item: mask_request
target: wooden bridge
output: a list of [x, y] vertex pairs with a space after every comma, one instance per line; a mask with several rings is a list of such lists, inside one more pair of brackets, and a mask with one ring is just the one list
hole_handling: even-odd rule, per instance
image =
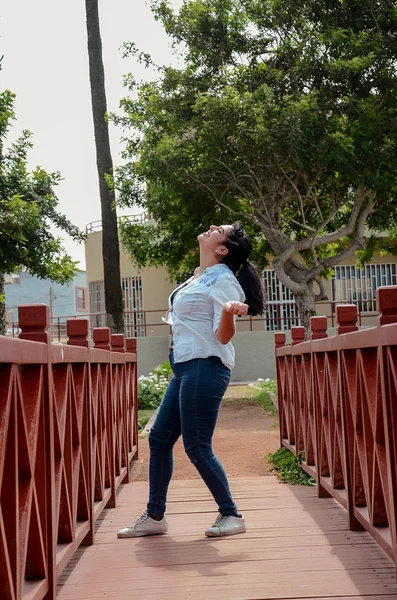
[[206, 539], [203, 532], [215, 517], [213, 502], [201, 480], [172, 482], [169, 500], [169, 534], [160, 537], [118, 540], [115, 533], [143, 511], [146, 502], [147, 483], [129, 482], [129, 464], [138, 454], [136, 340], [124, 340], [124, 336], [111, 336], [106, 328], [94, 331], [95, 349], [87, 348], [88, 322], [83, 319], [68, 321], [69, 346], [50, 344], [47, 331], [49, 321], [48, 308], [42, 304], [20, 307], [20, 339], [0, 339], [0, 598], [7, 600], [148, 598], [167, 600], [318, 599], [397, 600], [396, 570], [397, 548], [396, 524], [397, 520], [397, 288], [378, 289], [379, 325], [373, 329], [355, 332], [355, 306], [338, 307], [339, 332], [335, 337], [328, 337], [322, 317], [312, 319], [312, 341], [305, 341], [301, 327], [292, 330], [292, 345], [286, 346], [285, 334], [276, 334], [281, 443], [304, 459], [303, 467], [319, 481], [316, 489], [282, 485], [273, 477], [231, 479], [232, 490], [247, 520], [248, 533], [224, 539]]

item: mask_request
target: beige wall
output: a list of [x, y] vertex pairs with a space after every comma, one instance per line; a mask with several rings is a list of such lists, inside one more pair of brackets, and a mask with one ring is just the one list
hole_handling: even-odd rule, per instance
[[[122, 277], [136, 276], [140, 275], [142, 279], [143, 291], [143, 305], [145, 311], [154, 311], [146, 313], [147, 335], [165, 337], [169, 336], [169, 327], [163, 324], [161, 319], [167, 306], [168, 297], [174, 288], [174, 284], [170, 283], [167, 269], [162, 267], [158, 268], [152, 267], [138, 270], [127, 254], [120, 245], [120, 264]], [[88, 235], [85, 246], [86, 258], [86, 273], [88, 283], [96, 281], [103, 281], [102, 244], [102, 231], [96, 231]], [[251, 327], [253, 332], [262, 332], [264, 328], [264, 319], [253, 319], [251, 324], [247, 321], [238, 323], [238, 332], [250, 332]], [[331, 316], [331, 306], [329, 302], [332, 298], [331, 281], [326, 281], [325, 285], [329, 301], [316, 305], [318, 315]], [[375, 264], [394, 263], [397, 259], [390, 255], [381, 255], [377, 250], [371, 263]], [[376, 314], [363, 316], [359, 324], [363, 326], [373, 326], [376, 321]], [[355, 261], [353, 256], [338, 264], [343, 265], [353, 265]], [[331, 319], [328, 325], [332, 325]]]
[[[274, 332], [255, 331], [257, 332], [247, 332], [237, 333], [233, 339], [233, 343], [236, 351], [236, 365], [232, 372], [231, 381], [255, 381], [259, 378], [267, 379], [265, 378], [275, 379], [276, 375], [275, 370]], [[138, 375], [146, 375], [154, 368], [168, 359], [169, 349], [169, 337], [158, 338], [148, 337], [146, 338], [138, 338]]]
[[[332, 326], [332, 307], [331, 303], [332, 297], [332, 285], [331, 280], [327, 280], [323, 283], [325, 284], [325, 289], [328, 299], [327, 301], [316, 303], [316, 311], [318, 316], [325, 316], [330, 317], [329, 321], [329, 325]], [[373, 312], [374, 313], [362, 313], [359, 317], [358, 325], [365, 327], [370, 327], [376, 325], [377, 313]], [[374, 254], [371, 264], [376, 264], [397, 263], [397, 258], [389, 254], [381, 255], [377, 249]], [[356, 263], [354, 254], [352, 256], [339, 263], [338, 266], [355, 265]], [[269, 256], [269, 264], [270, 268], [274, 257]]]
[[[157, 311], [155, 312], [146, 314], [147, 335], [163, 336], [168, 335], [169, 327], [162, 324], [161, 317], [163, 316], [168, 304], [168, 298], [175, 286], [169, 279], [168, 271], [163, 267], [158, 268], [154, 267], [139, 269], [133, 264], [131, 259], [120, 244], [120, 263], [121, 277], [128, 277], [141, 276], [143, 289], [143, 306], [145, 311]], [[87, 282], [103, 281], [102, 240], [102, 231], [89, 233], [85, 246]]]

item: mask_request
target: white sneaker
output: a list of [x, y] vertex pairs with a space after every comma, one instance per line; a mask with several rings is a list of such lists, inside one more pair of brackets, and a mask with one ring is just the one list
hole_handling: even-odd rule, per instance
[[119, 531], [117, 535], [118, 538], [124, 538], [139, 537], [143, 536], [163, 534], [168, 531], [168, 524], [165, 516], [159, 521], [152, 519], [146, 512], [129, 526]]
[[214, 524], [204, 532], [207, 537], [216, 537], [233, 535], [246, 532], [245, 520], [243, 514], [239, 517], [233, 516], [224, 516], [219, 514]]

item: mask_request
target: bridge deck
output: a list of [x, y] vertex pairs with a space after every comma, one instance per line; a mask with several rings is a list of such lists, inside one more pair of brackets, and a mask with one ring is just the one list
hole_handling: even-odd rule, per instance
[[396, 570], [393, 563], [366, 532], [352, 532], [348, 530], [345, 512], [333, 499], [318, 499], [314, 488], [293, 487], [279, 484], [274, 477], [232, 478], [231, 487], [240, 509], [246, 516], [248, 533], [222, 539], [206, 539], [203, 532], [216, 516], [214, 504], [201, 480], [173, 481], [170, 488], [168, 509], [169, 533], [164, 536], [123, 540], [117, 540], [116, 532], [144, 510], [147, 493], [147, 482], [133, 482], [122, 489], [118, 498], [118, 507], [104, 513], [98, 528], [95, 545], [80, 550], [59, 579], [58, 598], [64, 600], [84, 599], [93, 600], [105, 599], [207, 600], [334, 599], [397, 600]]

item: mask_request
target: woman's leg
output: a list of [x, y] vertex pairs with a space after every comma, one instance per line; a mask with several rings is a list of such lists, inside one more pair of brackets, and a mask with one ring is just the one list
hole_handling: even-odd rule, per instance
[[159, 409], [154, 425], [151, 430], [149, 436], [150, 455], [149, 474], [149, 501], [147, 507], [147, 512], [150, 517], [160, 519], [166, 511], [166, 500], [169, 483], [171, 479], [173, 470], [173, 446], [181, 434], [181, 430], [179, 406], [179, 392], [180, 384], [178, 378], [174, 375], [170, 381]]
[[237, 508], [232, 498], [226, 475], [222, 466], [212, 450], [212, 439], [222, 398], [227, 388], [230, 378], [230, 371], [217, 357], [210, 357], [205, 359], [196, 359], [175, 365], [174, 369], [180, 381], [180, 392], [179, 396], [182, 434], [185, 450], [191, 461], [195, 466], [212, 494], [219, 507], [219, 512], [224, 516], [237, 515]]

